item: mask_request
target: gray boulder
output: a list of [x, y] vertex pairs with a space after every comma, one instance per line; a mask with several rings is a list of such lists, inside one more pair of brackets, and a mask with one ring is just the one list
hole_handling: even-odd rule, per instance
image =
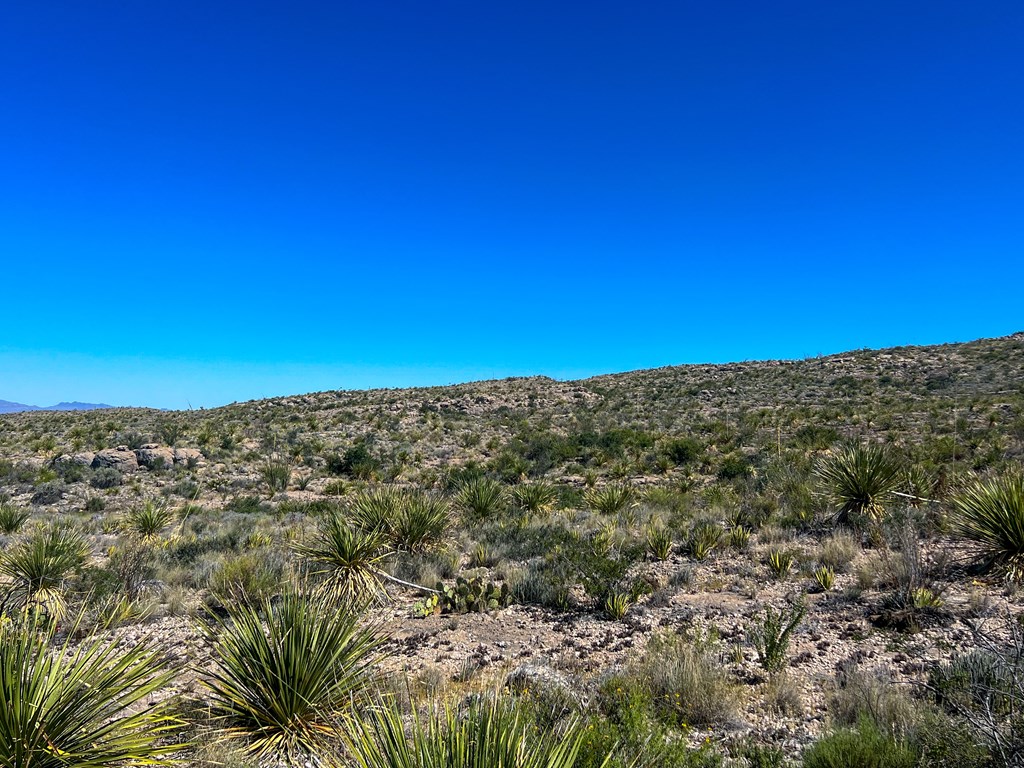
[[142, 446], [134, 451], [136, 457], [139, 464], [151, 469], [170, 468], [175, 464], [175, 451], [167, 447], [161, 447], [156, 444], [150, 443]]
[[181, 465], [187, 465], [191, 463], [195, 465], [202, 463], [204, 457], [200, 450], [192, 448], [175, 448], [173, 451], [173, 463]]
[[119, 446], [115, 448], [102, 450], [96, 453], [91, 465], [93, 469], [106, 468], [113, 468], [124, 473], [136, 472], [139, 468], [139, 463], [135, 453], [126, 446]]

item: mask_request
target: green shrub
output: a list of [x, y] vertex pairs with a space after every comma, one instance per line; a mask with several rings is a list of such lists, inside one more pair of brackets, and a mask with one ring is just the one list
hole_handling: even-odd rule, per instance
[[242, 496], [233, 496], [225, 505], [225, 509], [240, 514], [256, 514], [270, 511], [270, 507], [263, 502], [258, 496], [252, 495], [244, 495]]
[[59, 503], [68, 489], [63, 481], [53, 480], [39, 484], [35, 489], [31, 498], [31, 503], [35, 505], [44, 506]]
[[737, 454], [729, 454], [723, 458], [717, 472], [717, 478], [724, 480], [734, 480], [746, 477], [752, 474], [752, 468], [749, 460], [744, 456]]
[[877, 726], [865, 718], [855, 729], [839, 729], [819, 739], [803, 755], [803, 768], [916, 768], [918, 756], [909, 745], [881, 732]]
[[212, 602], [223, 607], [244, 603], [258, 605], [280, 593], [284, 585], [284, 563], [282, 558], [267, 552], [250, 553], [227, 556], [214, 570], [209, 577], [208, 585]]
[[360, 440], [340, 454], [334, 454], [326, 457], [326, 469], [330, 474], [351, 477], [363, 480], [369, 480], [381, 470], [381, 463], [371, 452], [369, 447], [365, 440]]
[[103, 511], [106, 507], [106, 501], [100, 496], [90, 496], [86, 501], [83, 509], [87, 512], [94, 513]]
[[94, 489], [107, 489], [120, 486], [123, 482], [123, 476], [121, 472], [112, 467], [103, 467], [95, 470], [90, 474], [89, 483]]
[[765, 614], [759, 625], [751, 629], [749, 633], [751, 641], [757, 650], [760, 664], [767, 672], [774, 673], [780, 671], [786, 664], [791, 635], [806, 614], [806, 604], [801, 601], [784, 610], [775, 611], [770, 606], [765, 609]]
[[699, 459], [703, 452], [703, 447], [699, 441], [694, 438], [688, 437], [674, 438], [665, 444], [664, 451], [665, 455], [677, 466], [685, 465], [693, 462]]

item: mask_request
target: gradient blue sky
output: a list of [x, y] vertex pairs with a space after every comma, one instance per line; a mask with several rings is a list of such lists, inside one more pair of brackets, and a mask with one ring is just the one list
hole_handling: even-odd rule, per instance
[[439, 383], [533, 373], [569, 377], [678, 363], [806, 356], [855, 348], [963, 340], [1024, 330], [1024, 4], [1018, 2], [478, 2], [78, 2], [9, 0], [0, 13], [0, 398], [38, 404], [72, 399], [178, 408], [323, 389]]

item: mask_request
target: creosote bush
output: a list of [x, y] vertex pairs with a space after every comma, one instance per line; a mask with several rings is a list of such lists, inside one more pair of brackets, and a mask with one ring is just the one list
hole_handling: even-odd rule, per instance
[[713, 648], [709, 643], [695, 642], [679, 635], [663, 634], [652, 638], [644, 655], [632, 671], [633, 675], [650, 691], [655, 709], [670, 722], [680, 725], [713, 725], [733, 722], [736, 716], [738, 700], [736, 690], [717, 659], [713, 657]]

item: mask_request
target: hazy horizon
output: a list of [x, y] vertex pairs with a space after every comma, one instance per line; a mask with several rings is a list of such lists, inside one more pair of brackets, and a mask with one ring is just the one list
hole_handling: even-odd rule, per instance
[[[102, 403], [115, 407], [141, 407], [171, 410], [210, 409], [234, 403], [268, 398], [300, 395], [326, 391], [387, 389], [444, 386], [515, 377], [545, 376], [558, 380], [573, 380], [668, 366], [709, 364], [713, 365], [768, 360], [799, 360], [860, 350], [970, 342], [982, 338], [1009, 336], [1021, 331], [1010, 330], [993, 336], [923, 342], [913, 342], [844, 348], [797, 355], [779, 355], [755, 358], [675, 361], [629, 369], [567, 372], [523, 371], [488, 371], [481, 369], [467, 369], [461, 372], [424, 369], [358, 370], [347, 371], [308, 367], [282, 372], [275, 376], [267, 367], [249, 366], [239, 372], [238, 378], [226, 376], [223, 370], [218, 371], [220, 384], [226, 388], [236, 384], [242, 396], [208, 402], [190, 398], [185, 388], [190, 382], [199, 381], [210, 371], [193, 365], [186, 368], [175, 368], [182, 373], [166, 390], [152, 389], [153, 397], [170, 397], [166, 404], [137, 401], [115, 402], [94, 390], [96, 398], [51, 396], [43, 402], [21, 399], [0, 391], [0, 399], [21, 404], [45, 407], [67, 402]], [[314, 385], [306, 388], [293, 388], [307, 383]], [[224, 389], [224, 398], [231, 394], [231, 390]], [[56, 391], [57, 384], [44, 391]], [[172, 404], [183, 398], [184, 405]], [[348, 382], [336, 386], [332, 381]], [[0, 366], [4, 360], [0, 352]]]

